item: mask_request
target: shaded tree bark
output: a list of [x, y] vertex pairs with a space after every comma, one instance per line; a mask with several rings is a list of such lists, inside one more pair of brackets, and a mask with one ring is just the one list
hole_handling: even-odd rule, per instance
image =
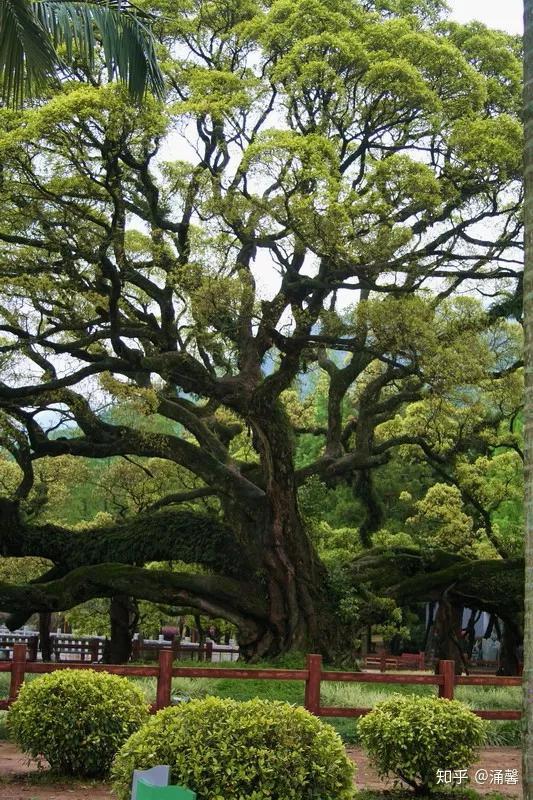
[[127, 595], [116, 595], [111, 598], [110, 607], [110, 622], [111, 632], [109, 653], [110, 663], [116, 664], [128, 662], [131, 656], [132, 640], [138, 618], [137, 608], [132, 598]]
[[269, 607], [268, 626], [259, 642], [254, 644], [254, 652], [247, 648], [248, 656], [258, 657], [267, 656], [293, 648], [302, 649], [316, 649], [328, 655], [334, 654], [335, 644], [329, 637], [332, 626], [328, 624], [328, 616], [335, 611], [328, 589], [326, 572], [312, 545], [299, 513], [295, 475], [292, 436], [284, 413], [279, 405], [268, 413], [255, 414], [252, 423], [255, 446], [260, 454], [265, 476], [266, 501], [261, 523], [262, 531], [261, 559], [266, 579], [266, 587]]
[[519, 663], [518, 654], [519, 648], [522, 642], [522, 632], [512, 619], [508, 619], [503, 626], [503, 633], [501, 642], [499, 674], [515, 676], [519, 674]]
[[39, 636], [41, 653], [43, 661], [51, 661], [52, 655], [52, 650], [50, 633], [51, 619], [51, 612], [39, 612]]
[[440, 599], [434, 622], [434, 636], [435, 660], [453, 660], [455, 664], [455, 673], [460, 676], [466, 668], [465, 654], [462, 648], [460, 635], [461, 631], [461, 623], [463, 610], [461, 606], [452, 605], [445, 593]]

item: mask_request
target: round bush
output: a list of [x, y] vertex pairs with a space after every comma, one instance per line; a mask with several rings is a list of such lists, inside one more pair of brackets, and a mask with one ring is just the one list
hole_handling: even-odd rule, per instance
[[231, 800], [239, 798], [250, 800], [305, 800], [313, 798], [324, 800], [346, 800], [353, 797], [353, 766], [347, 757], [342, 742], [334, 729], [304, 710], [279, 701], [252, 700], [245, 702], [210, 697], [162, 710], [127, 741], [117, 755], [112, 770], [116, 791], [120, 800], [128, 800], [133, 770], [149, 768], [157, 764], [170, 764], [172, 782], [186, 786], [197, 793], [198, 800]]
[[17, 699], [8, 712], [8, 727], [12, 737], [23, 751], [34, 757], [45, 757], [53, 770], [64, 774], [95, 777], [104, 775], [108, 772], [115, 754], [121, 746], [149, 717], [149, 709], [142, 692], [125, 678], [89, 670], [80, 671], [67, 669], [44, 675], [23, 685]]
[[360, 720], [358, 729], [362, 745], [367, 750], [371, 763], [381, 777], [396, 776], [414, 789], [416, 793], [427, 793], [438, 784], [438, 771], [466, 769], [475, 759], [476, 751], [485, 741], [488, 724], [472, 712], [463, 703], [432, 697], [394, 695], [389, 699], [380, 703], [366, 716]]

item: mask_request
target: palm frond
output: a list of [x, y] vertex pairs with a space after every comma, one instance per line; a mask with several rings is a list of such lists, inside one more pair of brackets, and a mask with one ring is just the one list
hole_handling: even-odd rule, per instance
[[41, 26], [49, 34], [54, 46], [64, 45], [68, 61], [76, 54], [83, 59], [90, 67], [94, 66], [94, 53], [97, 38], [101, 43], [110, 78], [117, 76], [126, 83], [131, 95], [139, 101], [148, 87], [156, 96], [162, 96], [164, 84], [155, 53], [153, 37], [146, 23], [149, 17], [122, 0], [87, 0], [83, 2], [75, 0], [40, 0], [33, 3], [34, 12]]
[[0, 95], [3, 103], [20, 105], [25, 95], [30, 95], [44, 85], [53, 73], [57, 63], [57, 57], [49, 36], [34, 15], [32, 3], [27, 0], [1, 0], [0, 5]]
[[149, 16], [123, 0], [0, 0], [0, 95], [5, 103], [20, 105], [25, 96], [30, 96], [52, 77], [60, 63], [56, 49], [64, 45], [67, 63], [75, 57], [82, 59], [90, 68], [94, 67], [96, 43], [101, 42], [105, 62], [110, 79], [117, 77], [126, 83], [131, 96], [139, 102], [148, 87], [157, 97], [163, 96], [164, 82], [157, 62], [153, 37], [148, 26]]

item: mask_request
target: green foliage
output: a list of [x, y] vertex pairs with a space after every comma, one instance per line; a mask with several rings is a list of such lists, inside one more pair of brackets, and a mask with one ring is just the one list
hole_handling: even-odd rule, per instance
[[6, 558], [0, 557], [0, 580], [10, 583], [20, 583], [32, 581], [47, 572], [52, 563], [38, 558]]
[[63, 614], [75, 634], [86, 636], [97, 635], [109, 636], [110, 632], [110, 601], [106, 598], [93, 598], [93, 599], [72, 608]]
[[406, 520], [415, 540], [426, 547], [434, 547], [447, 549], [456, 552], [469, 551], [474, 535], [472, 518], [464, 512], [462, 499], [460, 490], [455, 486], [449, 486], [445, 484], [436, 483], [429, 489], [424, 498], [415, 504], [416, 514]]
[[335, 554], [342, 554], [345, 560], [347, 556], [356, 554], [361, 551], [361, 547], [357, 529], [346, 527], [333, 527], [326, 521], [316, 521], [312, 535], [317, 546], [318, 552], [322, 555], [331, 557]]
[[484, 744], [488, 726], [487, 722], [478, 717], [459, 701], [451, 701], [433, 697], [421, 697], [394, 695], [390, 699], [378, 704], [373, 711], [359, 722], [359, 732], [362, 743], [369, 755], [371, 761], [380, 776], [395, 776], [409, 785], [418, 793], [431, 791], [437, 784], [437, 770], [442, 769], [465, 769], [473, 762], [477, 748]]
[[54, 771], [64, 774], [93, 777], [106, 775], [115, 754], [127, 738], [148, 719], [148, 707], [141, 691], [125, 678], [89, 670], [61, 670], [38, 678], [23, 685], [18, 698], [8, 712], [8, 726], [10, 735], [23, 751], [34, 758], [44, 757]]
[[319, 797], [325, 800], [347, 800], [353, 796], [352, 768], [340, 739], [331, 728], [301, 708], [295, 708], [285, 703], [254, 700], [243, 703], [212, 698], [162, 710], [125, 743], [117, 755], [111, 771], [120, 800], [128, 800], [133, 769], [150, 767], [159, 763], [170, 764], [172, 782], [183, 784], [194, 790], [200, 800], [219, 800], [230, 797], [245, 797], [249, 800], [296, 800]]

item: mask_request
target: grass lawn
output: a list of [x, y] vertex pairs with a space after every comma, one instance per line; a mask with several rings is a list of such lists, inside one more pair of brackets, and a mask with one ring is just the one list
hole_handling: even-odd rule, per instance
[[[242, 701], [255, 698], [286, 701], [292, 704], [304, 705], [304, 683], [300, 681], [243, 680], [196, 678], [175, 678], [172, 687], [172, 695], [182, 694], [192, 698], [200, 698], [210, 695], [231, 698]], [[372, 707], [395, 692], [422, 695], [436, 694], [436, 687], [428, 686], [344, 683], [329, 683], [323, 682], [321, 696], [323, 704], [332, 707]], [[456, 688], [455, 697], [472, 708], [485, 709], [519, 709], [521, 705], [521, 687], [478, 687], [464, 686]], [[520, 721], [490, 721], [488, 745], [520, 747]], [[357, 719], [323, 718], [333, 725], [347, 744], [358, 743]], [[132, 678], [142, 689], [150, 703], [155, 700], [156, 680], [151, 678]], [[3, 672], [0, 676], [0, 698], [8, 695], [9, 676]], [[0, 712], [0, 738], [6, 738], [5, 712]], [[243, 665], [234, 662], [223, 665], [238, 668]], [[256, 668], [282, 665], [262, 664]], [[215, 668], [221, 665], [213, 664]]]

